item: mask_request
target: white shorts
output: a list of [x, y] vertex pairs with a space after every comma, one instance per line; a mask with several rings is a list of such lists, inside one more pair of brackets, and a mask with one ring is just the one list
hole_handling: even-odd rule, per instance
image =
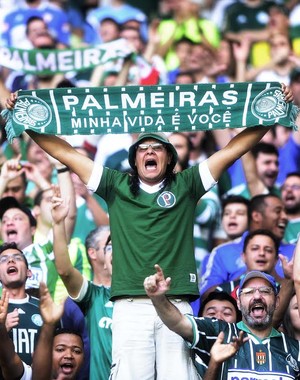
[[[120, 299], [115, 301], [113, 312], [112, 335], [112, 367], [110, 380], [168, 380], [172, 379], [189, 380], [200, 379], [193, 362], [192, 353], [183, 339], [177, 334], [168, 329], [162, 322], [158, 316], [154, 307], [150, 299], [146, 297], [135, 297], [137, 298]], [[183, 314], [188, 313], [192, 313], [192, 309], [189, 303], [180, 299], [173, 299], [171, 300]]]

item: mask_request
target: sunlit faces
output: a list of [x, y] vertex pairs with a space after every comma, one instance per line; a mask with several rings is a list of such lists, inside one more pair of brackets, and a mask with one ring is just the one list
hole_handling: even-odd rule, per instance
[[176, 165], [175, 168], [176, 171], [180, 171], [186, 168], [188, 165], [190, 150], [189, 139], [187, 135], [180, 133], [174, 133], [169, 136], [169, 140], [170, 142], [175, 148], [177, 152], [178, 156], [178, 160]]
[[273, 35], [270, 39], [270, 45], [271, 51], [270, 49], [271, 56], [277, 63], [283, 62], [287, 59], [291, 51], [291, 48], [288, 36], [284, 34], [278, 33]]
[[278, 197], [274, 196], [267, 196], [264, 201], [264, 208], [261, 213], [255, 211], [252, 215], [252, 218], [258, 220], [261, 225], [261, 228], [268, 229], [278, 238], [281, 239], [283, 238], [286, 226], [288, 221], [286, 212], [285, 211], [283, 203]]
[[287, 177], [281, 189], [281, 194], [283, 203], [288, 214], [298, 213], [300, 210], [300, 176], [294, 175]]
[[2, 197], [12, 196], [12, 197], [16, 198], [19, 203], [23, 203], [25, 201], [26, 193], [26, 183], [25, 179], [23, 175], [21, 175], [9, 181], [3, 193]]
[[278, 260], [277, 252], [276, 251], [276, 247], [272, 238], [266, 235], [261, 234], [257, 235], [254, 235], [249, 241], [243, 254], [243, 259], [246, 265], [248, 271], [257, 270], [265, 272], [271, 274], [274, 269], [276, 264]]
[[47, 25], [42, 19], [36, 19], [33, 20], [28, 24], [27, 29], [27, 37], [34, 47], [38, 48], [49, 47], [53, 46], [54, 44], [54, 40], [50, 33], [49, 32]]
[[120, 28], [117, 22], [112, 19], [108, 18], [106, 18], [100, 22], [99, 29], [99, 33], [102, 42], [109, 42], [114, 40], [118, 38], [120, 33]]
[[82, 341], [80, 337], [74, 334], [64, 333], [54, 336], [53, 349], [53, 376], [52, 378], [64, 380], [71, 380], [76, 378], [76, 375], [82, 364], [84, 358], [83, 345]]
[[125, 38], [128, 42], [132, 44], [136, 50], [136, 52], [140, 53], [143, 47], [143, 43], [141, 38], [140, 33], [138, 29], [127, 27], [129, 28], [125, 28], [120, 32], [120, 36], [121, 38]]
[[21, 254], [17, 249], [10, 248], [0, 253], [0, 280], [4, 287], [10, 289], [19, 288], [25, 284], [27, 278], [31, 277], [31, 271], [27, 267], [24, 255]]
[[97, 236], [97, 242], [94, 248], [96, 254], [95, 256], [97, 260], [98, 261], [102, 264], [100, 265], [105, 265], [105, 246], [107, 241], [110, 234], [110, 231], [108, 230], [103, 230], [105, 231], [101, 231]]
[[106, 269], [111, 277], [112, 274], [112, 257], [113, 253], [112, 246], [111, 242], [104, 247], [104, 269]]
[[[146, 150], [137, 148], [136, 152], [135, 163], [140, 180], [146, 184], [150, 185], [154, 185], [160, 183], [164, 179], [167, 167], [167, 165], [171, 163], [171, 153], [168, 152], [163, 144], [163, 148], [159, 150], [155, 150], [151, 145]], [[141, 142], [141, 144], [155, 144], [160, 143], [158, 140], [152, 139], [146, 139]]]
[[259, 177], [263, 182], [266, 187], [271, 188], [275, 183], [278, 175], [279, 169], [279, 165], [278, 156], [275, 154], [268, 154], [260, 152], [257, 157], [256, 160], [256, 164], [257, 172]]
[[50, 183], [53, 169], [52, 165], [47, 155], [44, 150], [42, 150], [32, 139], [28, 148], [27, 157], [29, 162], [37, 166], [37, 167], [43, 178], [47, 179]]
[[235, 323], [237, 319], [236, 311], [232, 303], [228, 301], [224, 300], [219, 300], [215, 299], [217, 300], [212, 300], [207, 303], [204, 308], [202, 315], [204, 317], [215, 318], [223, 320], [226, 322], [231, 323]]
[[[262, 331], [271, 327], [272, 325], [272, 319], [274, 312], [277, 307], [278, 303], [278, 299], [274, 292], [267, 294], [263, 294], [257, 290], [252, 294], [240, 294], [238, 300], [238, 305], [242, 313], [243, 319], [249, 327], [251, 329], [259, 331]], [[270, 287], [270, 283], [266, 280], [261, 278], [254, 278], [249, 280], [244, 284], [244, 288], [251, 288]]]
[[1, 226], [1, 234], [3, 241], [8, 243], [15, 242], [20, 250], [32, 244], [32, 237], [36, 229], [30, 225], [29, 217], [23, 212], [17, 208], [8, 209], [3, 215]]
[[300, 333], [300, 320], [298, 304], [296, 295], [294, 295], [291, 299], [288, 307], [288, 311], [290, 314], [290, 321], [294, 330], [296, 338], [297, 339], [299, 339]]
[[52, 197], [53, 193], [52, 189], [48, 189], [48, 190], [43, 191], [41, 198], [40, 204], [35, 206], [34, 209], [34, 214], [36, 218], [40, 217], [44, 225], [52, 226], [52, 221], [53, 221], [51, 212], [52, 206]]
[[230, 239], [234, 239], [242, 235], [246, 230], [248, 226], [248, 210], [246, 205], [242, 203], [228, 203], [224, 208], [222, 219], [222, 224], [223, 228], [227, 235]]

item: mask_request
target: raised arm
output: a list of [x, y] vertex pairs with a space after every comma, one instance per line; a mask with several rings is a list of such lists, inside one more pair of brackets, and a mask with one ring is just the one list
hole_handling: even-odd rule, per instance
[[2, 372], [3, 378], [7, 380], [12, 379], [20, 379], [23, 374], [24, 370], [23, 363], [19, 356], [16, 354], [15, 350], [14, 345], [7, 332], [6, 326], [5, 325], [8, 307], [9, 299], [9, 294], [7, 290], [3, 289], [2, 293], [2, 297], [0, 301], [0, 338], [1, 342], [0, 347], [0, 365]]
[[[224, 170], [225, 170], [239, 158], [254, 147], [269, 130], [271, 127], [256, 126], [256, 127], [247, 128], [235, 136], [225, 147], [218, 151], [208, 158], [208, 165], [213, 178], [217, 181], [220, 177]], [[293, 95], [289, 87], [283, 84], [282, 85], [282, 90], [285, 96], [285, 100], [289, 102], [293, 100]]]
[[83, 281], [83, 276], [72, 264], [69, 255], [64, 222], [68, 212], [68, 207], [65, 200], [62, 199], [60, 195], [60, 191], [58, 186], [53, 186], [52, 212], [53, 224], [53, 247], [55, 258], [55, 263], [57, 271], [65, 285], [69, 294], [73, 297], [77, 297], [81, 288]]
[[54, 303], [47, 288], [45, 283], [41, 282], [40, 285], [40, 309], [43, 320], [43, 324], [35, 351], [33, 356], [32, 371], [32, 380], [52, 380], [52, 366], [53, 348], [54, 332], [57, 324], [63, 314], [64, 306], [63, 304], [57, 305]]
[[222, 173], [239, 158], [248, 151], [260, 141], [263, 136], [267, 133], [270, 127], [262, 127], [258, 126], [245, 129], [233, 138], [225, 147], [218, 151], [208, 158], [208, 166], [213, 177], [217, 181], [218, 181]]
[[275, 279], [280, 283], [280, 287], [279, 296], [280, 301], [278, 306], [274, 312], [272, 323], [273, 327], [277, 329], [279, 327], [288, 308], [290, 300], [294, 293], [293, 269], [294, 261], [293, 257], [290, 261], [282, 254], [279, 254], [279, 258], [281, 262], [284, 274], [284, 278], [280, 278], [276, 273]]
[[[300, 305], [300, 240], [299, 237], [295, 249], [294, 258], [293, 275], [295, 291], [298, 305]], [[299, 316], [300, 318], [300, 310], [298, 307]]]
[[148, 277], [144, 280], [144, 287], [147, 294], [151, 300], [160, 318], [165, 325], [171, 330], [178, 334], [183, 338], [191, 342], [193, 341], [193, 332], [192, 325], [188, 318], [181, 313], [168, 299], [166, 296], [166, 292], [170, 289], [171, 278], [169, 277], [165, 279], [163, 272], [159, 265], [155, 264], [156, 273]]
[[[81, 154], [68, 143], [60, 138], [56, 136], [52, 135], [47, 135], [39, 134], [35, 132], [31, 131], [27, 131], [28, 135], [46, 152], [59, 161], [63, 164], [67, 166], [79, 176], [86, 185], [92, 173], [93, 165], [93, 161], [87, 157]], [[14, 108], [15, 103], [17, 99], [17, 93], [12, 93], [6, 102], [6, 108], [10, 110]]]
[[83, 155], [76, 150], [70, 144], [64, 140], [56, 136], [52, 135], [44, 135], [36, 133], [32, 131], [28, 131], [29, 136], [46, 152], [68, 167], [79, 176], [84, 183], [87, 184], [92, 172], [93, 166], [93, 161], [89, 158]]

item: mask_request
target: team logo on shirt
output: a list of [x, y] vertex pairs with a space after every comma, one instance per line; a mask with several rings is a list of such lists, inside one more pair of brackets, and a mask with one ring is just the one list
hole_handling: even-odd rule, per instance
[[37, 326], [42, 326], [43, 324], [43, 322], [40, 314], [33, 314], [31, 318], [32, 322]]
[[291, 366], [297, 373], [299, 370], [299, 369], [296, 359], [295, 359], [290, 355], [292, 354], [288, 354], [287, 358], [286, 356], [286, 361], [288, 362], [289, 366]]
[[51, 122], [52, 118], [52, 112], [50, 108], [46, 102], [36, 97], [32, 96], [20, 96], [15, 106], [13, 116], [13, 120], [18, 124], [27, 128], [34, 128], [39, 129], [44, 128]]
[[174, 206], [176, 202], [176, 198], [174, 194], [173, 193], [168, 191], [165, 191], [161, 193], [157, 199], [157, 202], [160, 207], [166, 208], [170, 208]]
[[288, 108], [288, 104], [285, 102], [283, 93], [279, 88], [270, 88], [265, 90], [256, 96], [252, 103], [251, 107], [251, 111], [253, 115], [260, 119], [267, 121], [272, 121], [278, 118], [287, 116]]
[[256, 352], [256, 362], [260, 365], [262, 365], [266, 363], [266, 353], [262, 351], [258, 351], [260, 352]]

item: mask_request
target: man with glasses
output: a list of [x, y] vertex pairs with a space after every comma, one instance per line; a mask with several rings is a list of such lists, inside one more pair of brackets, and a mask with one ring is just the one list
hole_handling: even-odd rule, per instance
[[70, 298], [76, 302], [85, 316], [90, 342], [91, 350], [90, 355], [90, 379], [107, 380], [109, 376], [111, 361], [111, 346], [112, 332], [111, 334], [112, 320], [113, 304], [110, 300], [111, 270], [111, 261], [112, 249], [109, 226], [101, 226], [90, 232], [86, 239], [86, 248], [88, 256], [93, 272], [93, 282], [89, 281], [72, 265], [69, 254], [68, 249], [65, 226], [65, 222], [69, 209], [61, 197], [59, 188], [56, 186], [53, 190], [52, 207], [53, 229], [53, 235], [54, 239], [53, 244], [56, 268], [69, 294]]
[[224, 332], [224, 342], [228, 343], [238, 338], [242, 330], [245, 338], [249, 338], [239, 349], [235, 356], [227, 360], [223, 363], [215, 380], [236, 379], [291, 379], [298, 378], [300, 372], [299, 351], [299, 342], [279, 332], [272, 327], [273, 314], [279, 304], [278, 287], [275, 280], [272, 276], [260, 271], [249, 271], [240, 283], [237, 302], [242, 315], [242, 321], [235, 323], [229, 323], [213, 318], [199, 318], [183, 314], [168, 300], [166, 293], [170, 290], [171, 278], [165, 278], [162, 269], [155, 264], [156, 271], [154, 275], [145, 278], [144, 284], [145, 290], [150, 297], [159, 316], [167, 327], [182, 337], [196, 353], [199, 352], [207, 352], [207, 357], [220, 332]]
[[[177, 152], [163, 132], [144, 132], [139, 135], [136, 142], [130, 147], [128, 157], [133, 173], [122, 173], [96, 164], [89, 158], [83, 156], [65, 141], [55, 136], [42, 135], [28, 130], [28, 133], [45, 151], [75, 172], [88, 187], [107, 202], [114, 252], [111, 298], [114, 302], [113, 327], [113, 355], [111, 376], [112, 380], [129, 380], [149, 378], [177, 378], [183, 380], [192, 380], [198, 377], [190, 356], [190, 351], [180, 337], [166, 329], [158, 318], [155, 310], [144, 292], [143, 281], [156, 262], [160, 262], [165, 269], [168, 276], [172, 276], [174, 285], [168, 295], [183, 313], [193, 312], [189, 303], [199, 297], [198, 282], [193, 243], [193, 230], [195, 209], [201, 197], [216, 184], [223, 172], [237, 159], [258, 143], [270, 128], [260, 126], [246, 129], [234, 137], [226, 146], [209, 157], [205, 161], [179, 173], [173, 173], [177, 160]], [[12, 93], [6, 104], [7, 109], [13, 109], [17, 95]], [[292, 95], [288, 87], [282, 86], [286, 101], [292, 101]]]
[[285, 241], [293, 244], [297, 242], [300, 229], [300, 172], [290, 172], [286, 177], [281, 189], [281, 194], [282, 200], [284, 205], [288, 220], [289, 221], [285, 230], [284, 239]]
[[25, 286], [27, 279], [31, 277], [32, 273], [28, 266], [27, 259], [21, 250], [17, 247], [16, 243], [5, 243], [0, 248], [0, 279], [3, 289], [7, 290], [9, 294], [8, 316], [6, 322], [6, 327], [12, 340], [13, 340], [16, 352], [18, 353], [22, 361], [29, 365], [32, 363], [32, 355], [35, 349], [42, 324], [42, 320], [39, 309], [39, 302], [38, 298], [33, 297], [26, 293]]

